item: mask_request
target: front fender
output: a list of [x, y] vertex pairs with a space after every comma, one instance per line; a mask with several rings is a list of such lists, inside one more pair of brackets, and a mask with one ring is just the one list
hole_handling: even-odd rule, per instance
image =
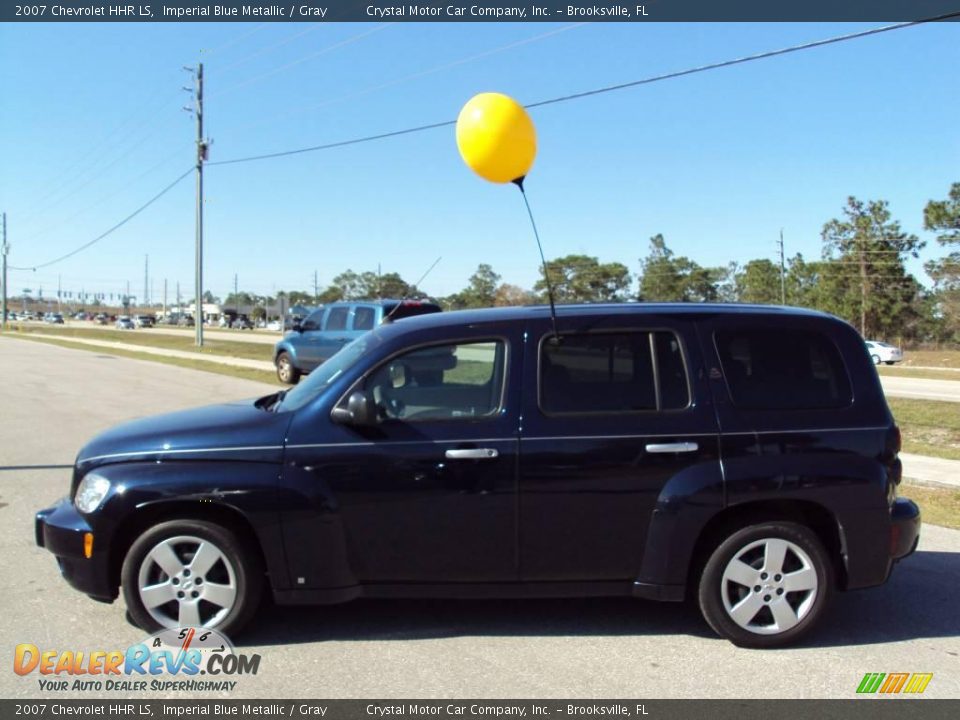
[[112, 566], [117, 569], [131, 543], [147, 528], [159, 522], [180, 517], [206, 520], [228, 524], [242, 539], [255, 544], [261, 551], [273, 585], [285, 587], [289, 584], [282, 540], [277, 486], [281, 467], [279, 463], [165, 461], [149, 463], [123, 463], [101, 467], [96, 472], [111, 481], [111, 489], [101, 508], [87, 517], [101, 546], [105, 543], [111, 548]]

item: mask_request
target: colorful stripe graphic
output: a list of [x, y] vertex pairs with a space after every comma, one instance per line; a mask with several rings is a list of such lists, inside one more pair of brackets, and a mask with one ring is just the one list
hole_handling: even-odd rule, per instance
[[859, 694], [897, 694], [901, 693], [918, 694], [923, 693], [933, 677], [933, 673], [865, 673], [856, 691]]

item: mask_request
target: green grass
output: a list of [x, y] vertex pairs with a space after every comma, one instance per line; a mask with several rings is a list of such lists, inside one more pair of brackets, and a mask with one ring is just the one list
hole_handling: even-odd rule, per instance
[[120, 331], [107, 328], [101, 329], [79, 329], [67, 327], [32, 325], [24, 324], [17, 326], [15, 330], [18, 334], [66, 339], [73, 338], [95, 341], [117, 342], [154, 348], [193, 352], [203, 355], [212, 355], [268, 361], [272, 361], [272, 348], [267, 344], [228, 340], [205, 339], [203, 348], [197, 348], [192, 334], [181, 337], [167, 334], [153, 333], [149, 329], [129, 331]]
[[943, 526], [960, 530], [960, 490], [916, 485], [905, 482], [900, 488], [899, 494], [912, 500], [920, 506], [923, 523]]
[[904, 452], [955, 460], [960, 460], [960, 403], [888, 397], [887, 401], [902, 432]]
[[960, 368], [960, 351], [956, 350], [906, 350], [904, 353], [904, 360], [901, 367], [919, 366], [953, 368]]
[[960, 381], [960, 371], [946, 369], [942, 370], [928, 370], [912, 369], [908, 367], [895, 367], [881, 366], [877, 369], [881, 376], [902, 377], [925, 379], [945, 380]]
[[68, 338], [64, 338], [42, 333], [16, 333], [17, 336], [33, 341], [102, 354], [161, 363], [180, 367], [266, 383], [280, 387], [278, 380], [273, 372], [238, 367], [202, 360], [194, 360], [176, 357], [170, 357], [120, 349], [116, 349], [71, 342]]

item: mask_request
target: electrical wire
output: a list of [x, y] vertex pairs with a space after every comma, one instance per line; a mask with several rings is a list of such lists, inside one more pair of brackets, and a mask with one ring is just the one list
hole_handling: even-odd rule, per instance
[[[763, 52], [644, 78], [637, 80], [570, 94], [526, 104], [527, 110], [585, 98], [732, 66], [807, 50], [934, 22], [960, 17], [960, 10], [924, 19], [893, 24]], [[455, 125], [456, 119], [426, 124], [400, 130], [360, 137], [338, 142], [326, 143], [302, 148], [206, 163], [210, 166], [244, 163], [295, 155], [385, 139]]]
[[100, 235], [88, 242], [61, 256], [46, 262], [26, 267], [8, 266], [11, 270], [35, 270], [49, 266], [69, 258], [90, 247], [108, 236], [134, 218], [144, 210], [162, 197], [196, 169], [192, 165], [191, 167], [149, 200], [122, 220]]

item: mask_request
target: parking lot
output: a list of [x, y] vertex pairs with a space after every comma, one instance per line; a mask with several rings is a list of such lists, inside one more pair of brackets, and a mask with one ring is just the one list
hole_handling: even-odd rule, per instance
[[[898, 567], [886, 587], [838, 596], [819, 632], [800, 647], [776, 651], [743, 650], [714, 637], [693, 607], [616, 599], [509, 601], [361, 601], [344, 605], [290, 609], [265, 605], [255, 623], [236, 644], [263, 657], [258, 675], [241, 679], [231, 697], [765, 697], [852, 697], [865, 672], [933, 672], [926, 697], [960, 696], [960, 619], [955, 606], [960, 593], [960, 532], [927, 525], [918, 552]], [[204, 372], [3, 337], [0, 341], [3, 420], [0, 430], [0, 511], [2, 518], [0, 566], [7, 595], [0, 639], [9, 669], [15, 644], [28, 642], [47, 648], [84, 650], [125, 648], [146, 635], [125, 620], [122, 602], [102, 605], [74, 592], [59, 577], [53, 557], [33, 544], [33, 513], [64, 495], [68, 487], [70, 465], [82, 444], [97, 432], [125, 419], [202, 404], [265, 394], [271, 386]], [[8, 671], [0, 673], [0, 695], [7, 697], [54, 697], [38, 690], [36, 675], [21, 678]]]

